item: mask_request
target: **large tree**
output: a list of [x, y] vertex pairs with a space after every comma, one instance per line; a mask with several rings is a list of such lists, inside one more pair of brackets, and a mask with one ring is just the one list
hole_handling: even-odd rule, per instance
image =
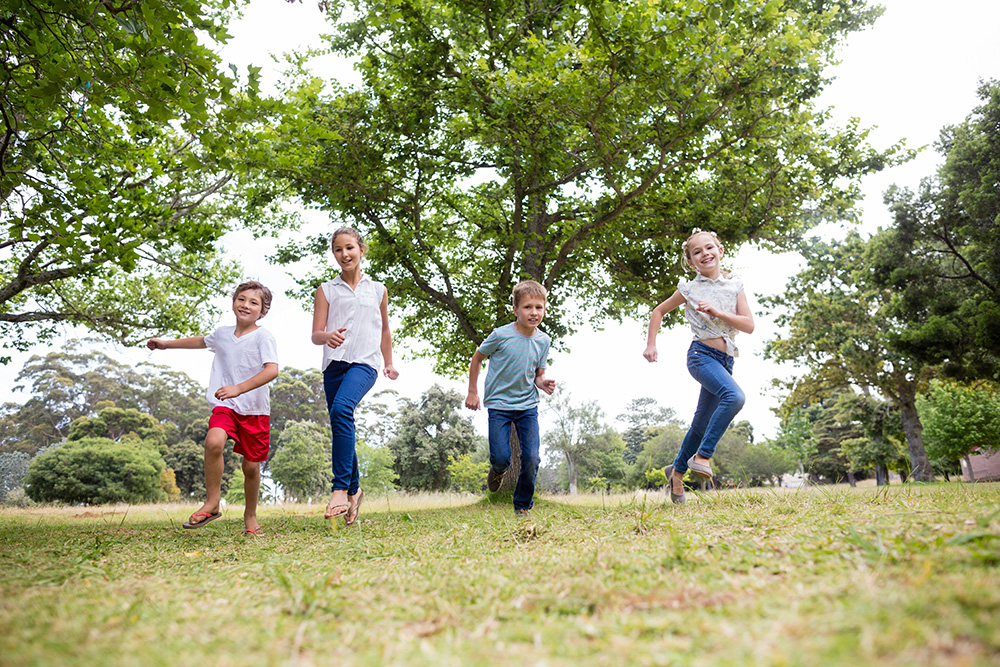
[[13, 0], [0, 7], [0, 219], [4, 230], [0, 244], [0, 332], [4, 348], [27, 349], [32, 343], [52, 337], [58, 323], [75, 323], [123, 342], [169, 331], [196, 332], [204, 330], [216, 315], [205, 301], [237, 276], [236, 267], [221, 261], [217, 244], [238, 209], [249, 224], [260, 220], [261, 203], [227, 199], [244, 126], [253, 119], [256, 70], [251, 68], [244, 91], [233, 75], [223, 72], [216, 50], [228, 37], [224, 27], [238, 0]]
[[[878, 238], [866, 240], [852, 231], [845, 240], [828, 243], [815, 239], [800, 246], [806, 267], [791, 279], [781, 294], [762, 299], [763, 303], [777, 311], [776, 323], [780, 333], [766, 344], [765, 357], [779, 361], [790, 361], [806, 369], [806, 374], [794, 382], [788, 404], [802, 405], [823, 397], [829, 397], [852, 386], [878, 391], [899, 409], [915, 481], [931, 481], [933, 477], [921, 435], [922, 426], [916, 407], [916, 395], [927, 383], [928, 366], [893, 346], [904, 324], [890, 314], [891, 293], [872, 283], [872, 266], [879, 247]], [[839, 467], [846, 473], [846, 461], [837, 464], [833, 446], [825, 475], [835, 475]], [[827, 431], [840, 429], [835, 418]], [[859, 437], [853, 433], [844, 437]]]
[[[331, 51], [355, 58], [363, 83], [352, 89], [304, 75], [289, 78], [286, 110], [273, 134], [247, 157], [294, 188], [304, 201], [362, 229], [372, 242], [370, 271], [390, 284], [390, 296], [403, 306], [400, 333], [422, 343], [418, 351], [434, 359], [439, 373], [463, 373], [475, 348], [496, 325], [510, 320], [510, 288], [523, 277], [538, 280], [551, 290], [544, 328], [558, 339], [588, 320], [606, 321], [637, 313], [673, 289], [682, 270], [680, 243], [695, 225], [713, 229], [730, 245], [752, 240], [779, 247], [819, 220], [847, 216], [857, 193], [857, 177], [884, 165], [888, 156], [869, 149], [856, 123], [837, 129], [815, 101], [827, 82], [823, 72], [845, 35], [869, 25], [880, 12], [862, 0], [722, 0], [714, 3], [679, 0], [358, 0], [331, 9]], [[282, 248], [278, 259], [290, 262], [323, 251], [322, 239]], [[301, 292], [307, 298], [325, 274], [316, 272]]]
[[1000, 81], [983, 82], [978, 90], [982, 104], [962, 123], [942, 129], [937, 147], [944, 159], [935, 177], [924, 180], [917, 192], [893, 187], [885, 196], [894, 216], [895, 228], [884, 236], [872, 278], [893, 292], [892, 313], [907, 324], [897, 333], [896, 347], [931, 364], [940, 365], [946, 374], [962, 378], [1000, 378], [1000, 242]]

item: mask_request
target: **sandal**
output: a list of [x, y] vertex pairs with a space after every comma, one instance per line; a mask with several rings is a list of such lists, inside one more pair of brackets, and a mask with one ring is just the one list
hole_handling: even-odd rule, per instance
[[[192, 514], [187, 521], [182, 524], [183, 529], [192, 529], [199, 528], [222, 516], [220, 512], [212, 513], [201, 511]], [[198, 517], [206, 517], [198, 522], [194, 520]]]
[[245, 529], [242, 534], [245, 536], [251, 535], [254, 536], [263, 536], [263, 532], [262, 528], [258, 526], [257, 528], [251, 529]]
[[351, 504], [345, 518], [345, 524], [349, 526], [353, 524], [358, 519], [361, 504], [364, 498], [364, 491], [359, 489], [357, 493], [353, 497], [357, 500]]
[[680, 493], [678, 494], [674, 492], [674, 467], [672, 464], [663, 469], [667, 477], [669, 493], [671, 501], [675, 504], [684, 504], [685, 500], [684, 486], [682, 477], [679, 481], [681, 489]]

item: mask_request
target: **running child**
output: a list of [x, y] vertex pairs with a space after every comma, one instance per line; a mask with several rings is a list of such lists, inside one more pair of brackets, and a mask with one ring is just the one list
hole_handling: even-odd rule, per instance
[[325, 518], [345, 517], [345, 523], [350, 526], [357, 520], [364, 493], [359, 487], [359, 474], [355, 435], [355, 409], [363, 397], [373, 386], [378, 375], [377, 369], [384, 364], [383, 374], [394, 381], [398, 376], [392, 360], [392, 341], [388, 316], [388, 298], [385, 286], [367, 277], [361, 270], [362, 259], [368, 248], [358, 231], [350, 227], [344, 227], [333, 232], [330, 245], [333, 255], [341, 270], [339, 277], [321, 284], [315, 294], [311, 341], [323, 347], [323, 362], [324, 389], [332, 430], [332, 495], [326, 507]]
[[510, 428], [515, 427], [521, 450], [521, 466], [513, 497], [514, 511], [519, 514], [528, 514], [533, 505], [535, 481], [540, 460], [540, 443], [537, 411], [539, 389], [550, 395], [555, 391], [556, 381], [544, 377], [551, 338], [537, 329], [544, 316], [547, 303], [547, 289], [537, 281], [522, 281], [514, 287], [512, 295], [514, 322], [497, 328], [486, 338], [473, 355], [470, 366], [469, 387], [465, 405], [472, 410], [479, 410], [478, 379], [483, 360], [489, 359], [483, 403], [488, 410], [488, 435], [491, 466], [487, 476], [487, 488], [496, 493], [511, 462]]
[[256, 514], [261, 478], [260, 463], [267, 460], [269, 448], [269, 388], [265, 385], [279, 375], [275, 338], [256, 323], [269, 312], [272, 299], [270, 290], [257, 281], [247, 281], [238, 286], [233, 295], [233, 311], [236, 317], [236, 325], [220, 327], [206, 337], [200, 336], [173, 340], [151, 339], [146, 343], [149, 350], [180, 349], [211, 349], [215, 353], [206, 398], [213, 407], [204, 447], [206, 502], [182, 524], [185, 529], [200, 528], [220, 517], [221, 483], [224, 468], [223, 451], [228, 438], [235, 440], [234, 452], [243, 455], [242, 466], [245, 494], [244, 535], [260, 535], [261, 531]]
[[647, 345], [643, 355], [649, 362], [657, 361], [656, 337], [665, 314], [682, 304], [694, 338], [687, 352], [687, 366], [690, 373], [702, 386], [694, 418], [673, 464], [666, 468], [672, 501], [677, 504], [685, 502], [683, 478], [687, 470], [705, 479], [711, 479], [713, 475], [710, 462], [718, 442], [744, 404], [746, 396], [732, 378], [734, 359], [739, 354], [733, 339], [737, 332], [753, 333], [754, 323], [741, 280], [730, 278], [721, 268], [720, 262], [724, 251], [715, 233], [696, 229], [683, 245], [687, 264], [699, 274], [692, 281], [682, 281], [671, 296], [654, 308], [648, 330]]

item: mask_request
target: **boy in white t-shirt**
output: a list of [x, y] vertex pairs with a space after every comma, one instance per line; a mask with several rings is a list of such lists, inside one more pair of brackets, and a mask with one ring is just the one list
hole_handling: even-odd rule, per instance
[[256, 515], [261, 478], [260, 463], [266, 461], [269, 449], [269, 390], [266, 385], [278, 375], [276, 344], [272, 335], [256, 323], [268, 313], [272, 299], [271, 290], [255, 280], [239, 284], [233, 295], [233, 311], [236, 316], [236, 325], [219, 328], [205, 338], [200, 336], [173, 340], [151, 339], [147, 342], [148, 349], [212, 349], [215, 353], [206, 397], [213, 408], [205, 443], [205, 472], [206, 502], [182, 525], [186, 529], [199, 528], [221, 516], [221, 482], [224, 468], [223, 451], [228, 438], [235, 440], [234, 452], [243, 455], [242, 469], [245, 479], [244, 535], [260, 535], [261, 531]]

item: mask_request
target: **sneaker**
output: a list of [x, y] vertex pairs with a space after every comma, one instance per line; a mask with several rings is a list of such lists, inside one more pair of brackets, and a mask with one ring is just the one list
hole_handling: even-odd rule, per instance
[[520, 508], [522, 509], [516, 509], [515, 512], [516, 516], [524, 518], [530, 517], [530, 509]]
[[496, 472], [491, 466], [487, 476], [487, 486], [489, 491], [494, 493], [499, 490], [503, 477], [506, 471]]

